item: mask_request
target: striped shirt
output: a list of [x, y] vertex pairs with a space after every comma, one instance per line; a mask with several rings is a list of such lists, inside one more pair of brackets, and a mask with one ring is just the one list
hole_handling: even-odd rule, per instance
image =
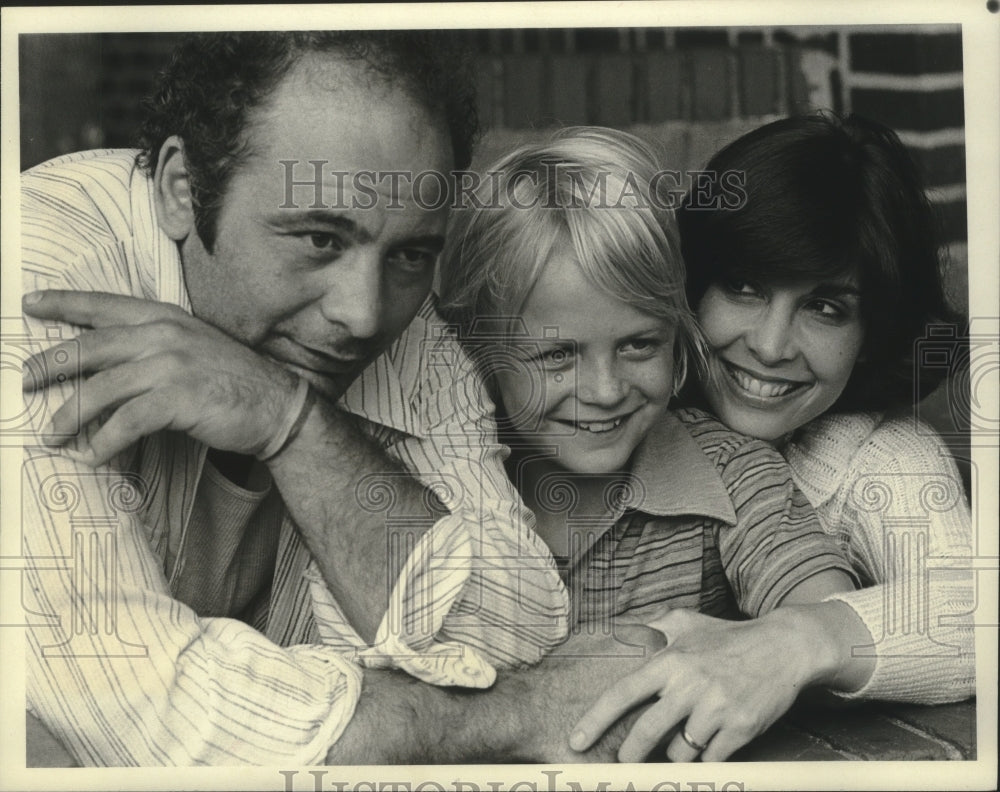
[[[197, 554], [206, 548], [190, 537], [191, 524], [212, 513], [211, 504], [195, 503], [206, 472], [206, 447], [180, 432], [156, 432], [95, 470], [78, 463], [65, 451], [54, 453], [32, 439], [64, 401], [75, 397], [72, 381], [28, 398], [22, 493], [25, 610], [28, 614], [27, 706], [59, 737], [79, 763], [87, 765], [320, 764], [353, 715], [365, 666], [397, 666], [431, 683], [486, 686], [496, 666], [530, 664], [565, 635], [569, 603], [553, 564], [502, 467], [505, 449], [496, 442], [491, 406], [471, 365], [453, 338], [444, 333], [429, 299], [400, 340], [363, 372], [341, 401], [376, 442], [434, 492], [451, 513], [401, 552], [406, 561], [373, 646], [366, 646], [346, 622], [283, 508], [256, 539], [241, 545], [241, 531], [222, 531], [212, 553], [246, 565], [228, 579], [222, 561], [217, 583], [231, 580], [226, 606], [195, 609], [182, 599], [198, 601]], [[128, 150], [68, 154], [22, 175], [22, 261], [24, 289], [58, 288], [108, 292], [170, 303], [191, 311], [177, 246], [157, 225], [149, 180]], [[414, 517], [394, 512], [391, 475], [374, 475], [358, 481], [359, 508], [383, 514], [388, 530]], [[31, 353], [74, 336], [79, 330], [25, 318], [25, 346]]]
[[[816, 513], [792, 480], [791, 472], [781, 455], [766, 443], [738, 434], [700, 410], [684, 409], [669, 414], [646, 435], [634, 458], [629, 486], [607, 496], [614, 506], [612, 527], [604, 532], [586, 530], [587, 515], [571, 513], [578, 538], [569, 558], [567, 577], [577, 621], [610, 627], [614, 616], [650, 616], [665, 608], [692, 608], [716, 617], [758, 616], [776, 607], [795, 586], [822, 570], [839, 569], [855, 580], [855, 575], [834, 541], [825, 534]], [[566, 483], [550, 476], [545, 485], [553, 491]], [[569, 498], [560, 500], [568, 508]]]

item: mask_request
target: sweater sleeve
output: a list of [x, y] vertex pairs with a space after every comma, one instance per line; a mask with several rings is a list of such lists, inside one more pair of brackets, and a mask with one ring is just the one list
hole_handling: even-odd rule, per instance
[[876, 584], [860, 590], [831, 596], [854, 609], [873, 637], [872, 645], [854, 649], [875, 656], [875, 668], [869, 681], [857, 691], [838, 694], [848, 698], [881, 699], [931, 704], [964, 699], [975, 694], [974, 630], [972, 617], [975, 588], [970, 511], [956, 466], [938, 437], [928, 427], [898, 419], [880, 424], [855, 453], [841, 488], [837, 523], [826, 528], [848, 539], [853, 564]]

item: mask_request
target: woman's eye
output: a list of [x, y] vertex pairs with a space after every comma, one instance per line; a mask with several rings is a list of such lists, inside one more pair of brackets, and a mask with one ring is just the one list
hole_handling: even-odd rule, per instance
[[842, 306], [837, 303], [827, 300], [816, 300], [810, 303], [810, 308], [816, 313], [824, 318], [835, 319], [844, 318], [847, 314], [847, 310]]
[[724, 281], [724, 286], [726, 290], [733, 294], [745, 296], [755, 296], [761, 293], [757, 285], [749, 281], [734, 278]]

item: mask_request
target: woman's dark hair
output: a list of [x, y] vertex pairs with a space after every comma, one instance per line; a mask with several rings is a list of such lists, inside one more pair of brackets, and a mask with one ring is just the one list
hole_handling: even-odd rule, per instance
[[775, 121], [744, 135], [717, 153], [705, 168], [712, 176], [689, 193], [677, 215], [688, 276], [687, 297], [695, 309], [711, 284], [733, 279], [760, 282], [855, 275], [859, 282], [865, 338], [861, 356], [842, 395], [832, 408], [836, 411], [885, 409], [910, 403], [928, 394], [941, 379], [927, 370], [916, 377], [914, 346], [929, 324], [955, 320], [944, 299], [936, 216], [925, 194], [915, 162], [892, 130], [854, 114], [845, 118], [826, 112]]
[[456, 169], [464, 169], [469, 165], [478, 131], [475, 91], [467, 49], [456, 35], [440, 31], [328, 31], [320, 32], [264, 32], [195, 34], [185, 38], [160, 76], [155, 91], [143, 104], [144, 118], [139, 134], [140, 164], [154, 173], [162, 143], [173, 134], [183, 139], [185, 161], [190, 175], [197, 233], [208, 251], [214, 247], [217, 218], [229, 180], [248, 152], [245, 131], [250, 110], [262, 103], [302, 55], [333, 52], [347, 59], [360, 61], [380, 78], [407, 91], [415, 101], [445, 120], [450, 134]]

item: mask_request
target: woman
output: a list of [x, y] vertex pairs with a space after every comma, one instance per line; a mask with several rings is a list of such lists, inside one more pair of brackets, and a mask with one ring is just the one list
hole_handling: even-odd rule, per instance
[[[833, 595], [815, 611], [835, 602], [843, 606], [837, 618], [860, 638], [830, 688], [844, 697], [937, 703], [974, 696], [970, 513], [955, 465], [934, 432], [913, 420], [913, 404], [938, 383], [915, 367], [914, 352], [928, 325], [947, 319], [932, 213], [909, 155], [892, 131], [862, 118], [820, 114], [774, 122], [743, 136], [717, 154], [706, 168], [716, 176], [712, 187], [688, 198], [678, 217], [688, 275], [687, 293], [710, 348], [709, 364], [688, 400], [705, 406], [731, 428], [773, 444], [790, 463], [795, 479], [868, 588]], [[725, 688], [712, 668], [680, 680], [665, 661], [651, 663], [610, 690], [581, 721], [575, 747], [584, 747], [621, 713], [653, 694], [668, 698], [686, 686], [706, 696]], [[767, 680], [755, 706], [766, 711], [774, 678], [798, 686], [816, 683], [815, 664], [804, 650], [809, 632], [774, 635], [771, 653], [746, 655], [748, 676], [755, 676], [752, 657], [767, 667]], [[724, 759], [734, 742], [730, 713], [694, 711], [686, 723], [704, 759]], [[648, 715], [628, 749], [636, 758], [676, 721]], [[733, 628], [702, 620], [701, 628], [720, 642]], [[765, 633], [778, 612], [740, 629]], [[712, 641], [704, 637], [690, 652], [704, 651]], [[732, 201], [734, 183], [742, 200]]]

